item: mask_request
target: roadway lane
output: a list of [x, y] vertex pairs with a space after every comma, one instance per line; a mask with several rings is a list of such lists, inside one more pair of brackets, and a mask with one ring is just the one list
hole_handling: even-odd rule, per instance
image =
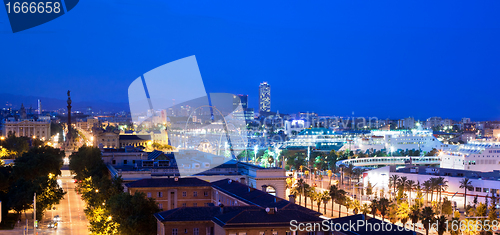
[[[69, 173], [69, 170], [62, 170], [62, 175], [59, 179], [61, 178], [63, 190], [67, 193], [58, 205], [56, 205], [56, 210], [48, 210], [44, 219], [38, 232], [39, 235], [44, 234], [78, 235], [89, 235], [88, 226], [88, 222], [85, 216], [84, 211], [85, 204], [81, 197], [76, 193], [75, 188], [76, 185], [72, 177]], [[58, 224], [58, 228], [54, 229], [48, 228], [49, 221], [56, 215], [60, 215], [61, 220]]]

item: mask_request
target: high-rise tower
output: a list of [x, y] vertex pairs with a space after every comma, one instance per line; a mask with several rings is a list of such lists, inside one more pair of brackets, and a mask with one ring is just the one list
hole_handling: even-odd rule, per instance
[[266, 82], [264, 82], [260, 84], [259, 89], [259, 113], [268, 112], [272, 111], [271, 110], [271, 89], [270, 85]]
[[42, 112], [42, 106], [41, 101], [42, 100], [38, 99], [38, 114], [40, 115]]

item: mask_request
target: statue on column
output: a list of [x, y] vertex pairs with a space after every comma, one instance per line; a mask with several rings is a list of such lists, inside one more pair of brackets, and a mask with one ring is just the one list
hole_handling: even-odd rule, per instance
[[70, 96], [70, 91], [69, 89], [67, 93], [68, 97], [67, 104], [68, 114], [68, 118], [67, 122], [68, 128], [68, 132], [66, 136], [67, 142], [68, 147], [72, 147], [73, 143], [72, 137], [71, 132], [72, 134], [71, 128], [72, 130], [71, 121], [71, 108], [72, 108], [71, 104], [72, 102]]

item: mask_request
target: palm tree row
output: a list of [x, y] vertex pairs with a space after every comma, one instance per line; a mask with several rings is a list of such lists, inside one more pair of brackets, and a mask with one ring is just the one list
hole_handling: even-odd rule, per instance
[[411, 202], [412, 196], [411, 196], [413, 191], [422, 192], [420, 191], [425, 191], [426, 195], [426, 205], [429, 201], [429, 193], [430, 195], [430, 201], [433, 201], [434, 193], [436, 193], [436, 195], [439, 199], [439, 203], [441, 203], [442, 197], [442, 192], [448, 188], [448, 182], [445, 178], [441, 177], [433, 177], [425, 181], [421, 184], [412, 180], [408, 180], [406, 176], [401, 177], [397, 175], [392, 175], [390, 178], [390, 185], [393, 190], [396, 200], [404, 199], [405, 193], [408, 192], [408, 201]]

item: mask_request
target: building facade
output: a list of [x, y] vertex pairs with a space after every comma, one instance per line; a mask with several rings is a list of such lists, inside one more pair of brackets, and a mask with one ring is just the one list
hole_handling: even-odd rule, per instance
[[144, 179], [126, 184], [127, 191], [132, 195], [138, 192], [144, 193], [149, 198], [153, 198], [157, 203], [160, 210], [169, 210], [181, 207], [196, 207], [207, 206], [212, 200], [212, 188], [209, 182], [196, 178], [181, 178], [176, 177], [172, 178]]
[[49, 140], [51, 136], [50, 130], [51, 120], [41, 119], [36, 120], [32, 119], [23, 119], [15, 120], [14, 118], [10, 118], [5, 120], [2, 124], [2, 136], [6, 136], [10, 134], [17, 136], [33, 137], [41, 139]]

